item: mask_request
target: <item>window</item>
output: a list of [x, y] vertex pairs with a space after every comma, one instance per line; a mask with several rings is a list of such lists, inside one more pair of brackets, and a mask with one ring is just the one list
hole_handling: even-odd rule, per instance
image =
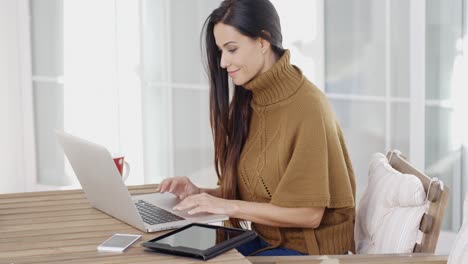
[[37, 151], [37, 176], [27, 180], [33, 183], [32, 190], [71, 188], [79, 186], [71, 169], [54, 137], [53, 130], [58, 128], [103, 145], [113, 152], [123, 153], [132, 165], [131, 175], [126, 183], [138, 184], [159, 182], [166, 177], [174, 175], [186, 175], [199, 184], [207, 186], [217, 183], [213, 167], [213, 156], [208, 107], [208, 88], [199, 50], [199, 36], [205, 17], [221, 2], [217, 0], [183, 1], [121, 1], [117, 0], [72, 2], [57, 0], [49, 1], [31, 1], [32, 24], [33, 72]]
[[[213, 166], [213, 148], [209, 120], [208, 87], [199, 49], [200, 33], [204, 21], [210, 12], [219, 5], [220, 0], [197, 0], [87, 1], [31, 0], [33, 71], [38, 167], [37, 184], [42, 185], [69, 186], [76, 183], [52, 134], [53, 128], [61, 128], [100, 143], [114, 151], [123, 152], [133, 166], [128, 184], [154, 183], [172, 175], [185, 175], [201, 186], [212, 186], [217, 182]], [[367, 183], [368, 161], [372, 153], [400, 149], [416, 166], [424, 169], [430, 175], [440, 178], [453, 190], [443, 228], [447, 230], [457, 230], [461, 223], [461, 206], [463, 195], [468, 189], [466, 151], [468, 128], [462, 120], [465, 110], [467, 61], [464, 54], [466, 50], [467, 8], [466, 0], [362, 1], [317, 0], [313, 1], [300, 0], [293, 6], [288, 1], [272, 0], [281, 18], [285, 48], [292, 49], [292, 60], [329, 98], [344, 131], [357, 177], [358, 201]]]
[[374, 152], [383, 152], [395, 148], [400, 150], [418, 167], [425, 170], [429, 176], [440, 178], [452, 191], [442, 229], [456, 231], [460, 226], [463, 195], [466, 191], [466, 153], [467, 131], [461, 116], [466, 112], [460, 98], [466, 98], [466, 75], [466, 59], [463, 54], [466, 49], [466, 41], [463, 37], [466, 33], [466, 5], [463, 0], [435, 1], [349, 1], [325, 0], [326, 78], [325, 91], [335, 109], [344, 131], [357, 177], [358, 201], [367, 183], [367, 168], [370, 155]]
[[76, 135], [104, 145], [113, 153], [123, 153], [132, 165], [132, 175], [127, 182], [130, 184], [143, 183], [142, 120], [141, 108], [140, 51], [140, 5], [138, 1], [31, 1], [33, 80], [37, 151], [37, 178], [28, 180], [35, 183], [34, 189], [39, 190], [44, 188], [76, 187], [77, 181], [54, 136], [54, 129], [62, 129]]

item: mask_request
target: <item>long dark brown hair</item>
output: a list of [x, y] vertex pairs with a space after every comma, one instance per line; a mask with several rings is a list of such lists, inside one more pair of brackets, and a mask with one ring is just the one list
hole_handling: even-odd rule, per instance
[[[252, 98], [252, 92], [234, 84], [232, 99], [230, 100], [228, 77], [227, 70], [220, 67], [221, 53], [216, 44], [213, 32], [214, 27], [218, 22], [234, 27], [242, 34], [255, 39], [260, 37], [270, 42], [273, 51], [279, 58], [284, 52], [282, 45], [282, 37], [279, 17], [273, 5], [267, 0], [225, 0], [209, 15], [204, 24], [201, 40], [202, 44], [202, 51], [206, 57], [206, 69], [208, 74], [210, 87], [210, 120], [214, 143], [214, 160], [216, 172], [221, 185], [221, 197], [227, 199], [238, 199], [237, 174], [237, 167], [241, 152], [249, 131], [249, 126], [252, 110], [250, 106]], [[238, 219], [231, 219], [231, 224], [235, 227], [241, 227]]]

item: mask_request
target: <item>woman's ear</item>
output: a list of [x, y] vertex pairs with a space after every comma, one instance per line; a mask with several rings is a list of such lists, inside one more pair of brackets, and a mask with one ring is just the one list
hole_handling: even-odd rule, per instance
[[262, 38], [259, 38], [261, 51], [264, 55], [270, 47], [270, 42]]
[[269, 40], [271, 40], [271, 35], [268, 31], [264, 30], [262, 30], [261, 33], [262, 36], [260, 38], [262, 53], [265, 54], [270, 47], [271, 44], [270, 44]]

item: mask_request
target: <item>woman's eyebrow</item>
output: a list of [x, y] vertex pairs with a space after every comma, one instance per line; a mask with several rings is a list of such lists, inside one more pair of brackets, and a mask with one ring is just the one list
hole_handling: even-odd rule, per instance
[[[230, 41], [226, 42], [224, 45], [223, 43], [223, 47], [224, 47], [230, 44], [235, 44], [238, 42], [233, 41]], [[219, 45], [217, 43], [216, 46], [220, 49]]]
[[223, 47], [227, 46], [229, 44], [234, 44], [237, 42], [233, 41], [230, 41], [226, 42], [224, 45], [223, 43]]

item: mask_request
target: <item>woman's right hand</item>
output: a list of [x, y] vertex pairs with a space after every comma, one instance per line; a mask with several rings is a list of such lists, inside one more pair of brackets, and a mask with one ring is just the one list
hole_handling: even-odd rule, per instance
[[161, 193], [168, 192], [172, 193], [182, 200], [189, 196], [196, 194], [200, 194], [201, 193], [201, 189], [196, 186], [192, 183], [188, 177], [184, 176], [177, 176], [179, 177], [174, 177], [168, 178], [164, 180], [160, 183], [159, 188], [156, 190]]

